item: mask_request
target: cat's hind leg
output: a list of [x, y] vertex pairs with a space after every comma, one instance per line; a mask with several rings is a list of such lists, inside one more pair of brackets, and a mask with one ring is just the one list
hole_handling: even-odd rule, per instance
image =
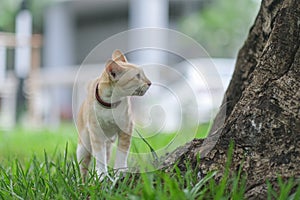
[[80, 171], [83, 181], [84, 181], [87, 175], [88, 170], [91, 159], [91, 148], [89, 139], [89, 135], [87, 130], [83, 130], [79, 136], [77, 148], [76, 154], [77, 156], [77, 160], [79, 164]]

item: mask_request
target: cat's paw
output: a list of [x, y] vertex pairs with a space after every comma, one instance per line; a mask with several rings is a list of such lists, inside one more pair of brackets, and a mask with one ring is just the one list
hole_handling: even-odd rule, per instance
[[102, 173], [97, 173], [97, 177], [95, 177], [99, 182], [108, 181], [114, 182], [114, 178], [111, 177], [108, 172], [100, 172]]
[[120, 180], [118, 179], [123, 179], [126, 175], [127, 171], [128, 173], [127, 167], [126, 169], [124, 168], [122, 169], [115, 169], [114, 172], [114, 178]]

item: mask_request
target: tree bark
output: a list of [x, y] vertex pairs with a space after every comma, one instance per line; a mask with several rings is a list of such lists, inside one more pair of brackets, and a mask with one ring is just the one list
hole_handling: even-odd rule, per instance
[[[166, 160], [168, 164], [179, 160], [179, 167], [187, 158], [194, 164], [198, 153], [202, 156], [200, 164], [194, 167], [203, 175], [212, 170], [218, 170], [221, 178], [227, 158], [227, 153], [230, 141], [234, 140], [233, 158], [230, 169], [234, 173], [240, 166], [247, 177], [246, 197], [252, 199], [264, 199], [267, 191], [266, 180], [275, 183], [279, 175], [285, 178], [294, 177], [300, 177], [300, 51], [299, 47], [300, 41], [300, 3], [296, 0], [263, 0], [257, 17], [245, 43], [239, 52], [233, 76], [229, 86], [225, 94], [222, 107], [216, 117], [207, 140], [195, 140], [178, 149]], [[220, 123], [222, 117], [225, 117], [225, 123]]]

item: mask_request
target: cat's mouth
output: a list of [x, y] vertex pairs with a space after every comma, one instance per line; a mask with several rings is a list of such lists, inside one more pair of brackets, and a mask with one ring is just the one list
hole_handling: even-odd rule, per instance
[[136, 89], [132, 95], [135, 96], [143, 96], [149, 88], [149, 86], [145, 85], [147, 86], [143, 86], [141, 87]]
[[140, 89], [140, 88], [136, 90], [135, 91], [133, 94], [133, 96], [143, 96], [145, 94], [146, 90]]

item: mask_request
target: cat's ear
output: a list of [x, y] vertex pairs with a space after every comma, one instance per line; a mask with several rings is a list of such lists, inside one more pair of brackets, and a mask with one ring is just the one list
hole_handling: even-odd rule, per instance
[[105, 71], [106, 69], [106, 72], [109, 76], [112, 81], [114, 81], [118, 80], [118, 79], [120, 75], [124, 71], [123, 67], [119, 66], [114, 60], [108, 60], [106, 64]]
[[121, 51], [117, 49], [117, 50], [114, 51], [112, 55], [112, 59], [115, 61], [118, 61], [127, 62], [127, 60], [125, 56]]

